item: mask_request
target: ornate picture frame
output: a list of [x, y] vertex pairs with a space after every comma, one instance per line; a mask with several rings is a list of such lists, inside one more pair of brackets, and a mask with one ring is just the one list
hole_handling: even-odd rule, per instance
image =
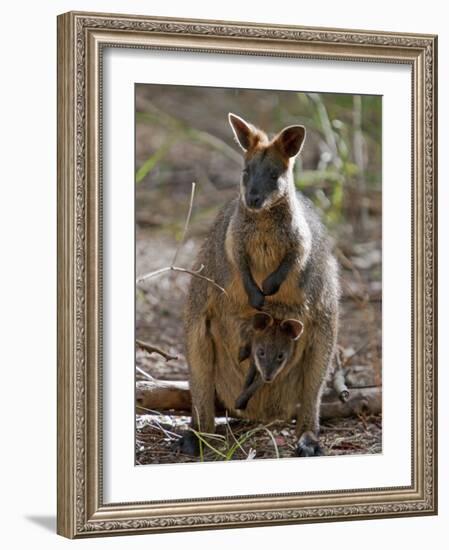
[[[437, 36], [427, 35], [329, 29], [230, 22], [71, 12], [58, 16], [58, 512], [57, 529], [59, 534], [73, 539], [92, 536], [272, 525], [309, 522], [429, 515], [437, 513], [437, 233], [436, 225], [437, 199]], [[318, 492], [154, 501], [142, 502], [105, 503], [103, 498], [102, 395], [103, 354], [102, 349], [103, 266], [102, 261], [102, 56], [105, 47], [149, 49], [263, 56], [403, 64], [411, 67], [412, 79], [412, 311], [403, 313], [412, 316], [412, 444], [411, 455], [412, 483], [408, 486], [353, 490], [332, 490]]]

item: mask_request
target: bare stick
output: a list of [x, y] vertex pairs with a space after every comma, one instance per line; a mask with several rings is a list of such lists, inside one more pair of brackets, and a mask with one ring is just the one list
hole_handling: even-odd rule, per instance
[[346, 385], [345, 378], [343, 372], [340, 367], [334, 374], [333, 379], [333, 385], [334, 389], [338, 396], [341, 402], [345, 403], [349, 398], [349, 391]]
[[188, 229], [192, 212], [195, 192], [196, 187], [196, 183], [192, 181], [190, 201], [188, 212], [186, 220], [184, 226], [182, 237], [175, 252], [171, 265], [171, 267], [175, 266], [176, 262], [180, 249], [184, 243], [185, 239]]
[[148, 273], [138, 278], [136, 282], [140, 283], [146, 280], [154, 277], [166, 272], [175, 271], [188, 274], [195, 277], [202, 279], [208, 282], [214, 286], [226, 295], [228, 295], [226, 290], [215, 282], [215, 281], [206, 276], [202, 275], [201, 272], [204, 268], [204, 265], [201, 265], [199, 269], [195, 271], [180, 267], [173, 266], [162, 268], [153, 272]]
[[137, 284], [139, 284], [146, 280], [154, 277], [169, 271], [173, 269], [170, 265], [169, 267], [165, 267], [145, 274], [137, 278], [136, 283]]
[[180, 267], [175, 265], [180, 249], [184, 243], [187, 233], [192, 212], [196, 185], [193, 181], [192, 186], [188, 212], [184, 227], [182, 238], [177, 247], [171, 265], [145, 274], [138, 277], [135, 284], [139, 284], [147, 280], [167, 272], [174, 271], [188, 274], [206, 281], [214, 286], [222, 292], [227, 295], [226, 290], [209, 277], [201, 274], [201, 271], [206, 267], [202, 264], [198, 270], [192, 270]]
[[136, 365], [136, 371], [140, 372], [142, 375], [152, 382], [156, 381], [155, 380], [151, 375], [147, 373], [142, 369]]
[[341, 402], [344, 403], [349, 400], [349, 392], [348, 388], [346, 384], [345, 376], [343, 370], [342, 357], [343, 359], [343, 349], [341, 346], [337, 346], [335, 353], [336, 368], [333, 375], [332, 381], [333, 387]]
[[136, 345], [140, 348], [146, 351], [150, 354], [155, 353], [163, 357], [166, 361], [173, 360], [177, 360], [179, 356], [176, 356], [172, 355], [157, 347], [151, 344], [136, 339]]

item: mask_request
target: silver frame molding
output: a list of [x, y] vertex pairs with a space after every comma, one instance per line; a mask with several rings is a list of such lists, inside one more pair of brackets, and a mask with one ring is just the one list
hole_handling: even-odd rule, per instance
[[[72, 538], [106, 535], [223, 528], [437, 514], [437, 285], [437, 192], [436, 165], [437, 132], [436, 121], [437, 95], [437, 36], [428, 35], [314, 28], [246, 23], [71, 12], [58, 16], [58, 512], [57, 529], [59, 534]], [[102, 491], [102, 254], [102, 187], [101, 128], [102, 52], [104, 47], [139, 48], [247, 55], [408, 64], [412, 70], [412, 174], [412, 312], [413, 331], [412, 340], [412, 485], [405, 487], [333, 491], [310, 493], [249, 496], [136, 503], [103, 504]]]

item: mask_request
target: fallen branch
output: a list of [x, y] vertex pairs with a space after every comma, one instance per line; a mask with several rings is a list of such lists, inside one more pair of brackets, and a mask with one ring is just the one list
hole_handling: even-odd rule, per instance
[[378, 386], [367, 388], [351, 388], [348, 400], [343, 403], [338, 399], [329, 397], [323, 399], [320, 411], [320, 418], [323, 420], [343, 417], [358, 416], [364, 412], [372, 414], [378, 414], [382, 412], [382, 388]]
[[191, 411], [191, 398], [188, 383], [187, 381], [162, 381], [153, 379], [153, 381], [138, 381], [136, 384], [136, 412], [142, 414], [143, 409], [150, 409], [160, 411], [172, 410], [180, 411]]
[[168, 353], [158, 347], [143, 341], [136, 339], [136, 346], [145, 351], [146, 351], [150, 354], [155, 353], [163, 357], [166, 361], [173, 360], [177, 360], [179, 356], [175, 356]]
[[338, 346], [335, 353], [335, 357], [336, 367], [332, 379], [332, 384], [335, 391], [341, 402], [345, 403], [349, 398], [349, 391], [345, 379], [345, 375], [343, 369], [343, 348], [340, 346]]
[[340, 368], [334, 373], [333, 380], [333, 387], [337, 395], [341, 402], [345, 403], [349, 398], [349, 391], [345, 381], [343, 370]]
[[[143, 414], [146, 409], [161, 411], [168, 411], [172, 414], [191, 414], [191, 396], [188, 381], [165, 381], [153, 379], [146, 381], [137, 381], [136, 386], [136, 414]], [[382, 387], [371, 387], [369, 388], [352, 388], [347, 402], [343, 403], [332, 394], [324, 395], [321, 407], [320, 416], [322, 420], [341, 417], [356, 416], [366, 411], [372, 414], [379, 414], [382, 409]], [[218, 417], [227, 413], [222, 404], [216, 400], [215, 407], [215, 413]]]

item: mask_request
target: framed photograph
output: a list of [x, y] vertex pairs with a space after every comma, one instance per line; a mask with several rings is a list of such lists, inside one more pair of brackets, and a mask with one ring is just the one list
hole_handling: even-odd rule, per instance
[[437, 36], [427, 35], [72, 12], [58, 16], [58, 533], [71, 538], [94, 536], [437, 514], [436, 272]]

